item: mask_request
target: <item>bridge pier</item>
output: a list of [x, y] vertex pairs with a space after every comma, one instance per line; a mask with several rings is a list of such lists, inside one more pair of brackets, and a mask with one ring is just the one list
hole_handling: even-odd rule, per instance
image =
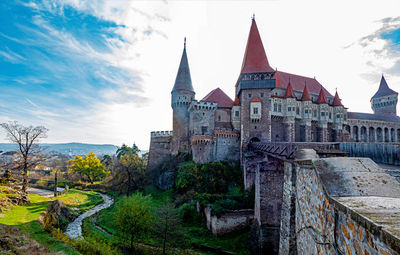
[[279, 252], [280, 229], [281, 221], [281, 213], [283, 193], [283, 184], [284, 180], [283, 163], [281, 160], [269, 157], [267, 161], [262, 161], [258, 163], [256, 171], [255, 186], [255, 217], [257, 250], [258, 254], [278, 254]]

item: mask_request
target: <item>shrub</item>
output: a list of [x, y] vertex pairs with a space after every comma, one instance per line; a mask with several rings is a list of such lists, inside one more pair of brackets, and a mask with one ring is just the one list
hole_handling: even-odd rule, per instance
[[201, 222], [201, 217], [197, 211], [196, 208], [196, 203], [195, 201], [191, 201], [189, 202], [184, 204], [179, 207], [178, 210], [180, 216], [185, 223]]

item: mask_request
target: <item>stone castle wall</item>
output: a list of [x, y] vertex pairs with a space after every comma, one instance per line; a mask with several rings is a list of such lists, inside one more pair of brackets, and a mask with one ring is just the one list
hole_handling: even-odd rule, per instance
[[[394, 255], [399, 254], [400, 248], [400, 242], [399, 238], [388, 232], [380, 226], [356, 211], [351, 209], [347, 203], [339, 202], [340, 198], [329, 196], [321, 180], [320, 176], [313, 165], [312, 161], [304, 161], [297, 167], [296, 200], [296, 249], [298, 254], [359, 254]], [[358, 166], [349, 164], [348, 169], [356, 169]], [[286, 250], [282, 249], [279, 254], [288, 254]], [[370, 167], [369, 163], [365, 161], [364, 165]], [[333, 175], [330, 178], [334, 183]]]
[[151, 132], [151, 137], [149, 153], [148, 160], [148, 169], [153, 169], [157, 166], [169, 155], [171, 155], [171, 144], [173, 132], [171, 131], [157, 131], [155, 132]]

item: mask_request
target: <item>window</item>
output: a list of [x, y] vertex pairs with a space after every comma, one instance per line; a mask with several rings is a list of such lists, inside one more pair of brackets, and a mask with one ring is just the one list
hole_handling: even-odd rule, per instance
[[264, 97], [264, 93], [262, 93], [261, 92], [260, 97]]
[[288, 107], [288, 112], [292, 111], [291, 110], [291, 107]]
[[219, 114], [218, 119], [218, 121], [221, 121], [221, 116]]
[[252, 94], [248, 94], [248, 97], [251, 98], [252, 96]]
[[207, 126], [202, 126], [201, 129], [202, 135], [206, 134], [207, 132], [207, 128], [208, 130]]
[[278, 107], [278, 112], [281, 112], [281, 104], [279, 104]]
[[253, 114], [258, 114], [258, 108], [256, 107], [254, 108], [253, 109]]
[[308, 109], [305, 109], [304, 113], [305, 111], [305, 114], [308, 114]]
[[274, 103], [274, 111], [277, 112], [277, 103]]
[[321, 112], [321, 116], [324, 117], [325, 116], [325, 112]]
[[239, 111], [235, 111], [235, 117], [239, 117]]
[[315, 118], [317, 115], [317, 110], [314, 110], [313, 115]]
[[301, 113], [299, 111], [299, 107], [297, 107], [296, 110], [296, 114], [299, 115]]
[[331, 113], [330, 111], [329, 113], [329, 119], [331, 119], [332, 118]]

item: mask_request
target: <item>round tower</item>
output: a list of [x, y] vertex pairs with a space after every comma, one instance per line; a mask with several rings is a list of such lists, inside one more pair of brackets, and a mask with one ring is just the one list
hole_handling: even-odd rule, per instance
[[392, 115], [396, 116], [396, 111], [398, 99], [398, 93], [389, 88], [387, 83], [383, 75], [382, 76], [380, 84], [378, 91], [375, 94], [371, 99], [370, 101], [371, 103], [371, 107], [375, 114], [379, 114]]
[[173, 125], [172, 150], [172, 154], [176, 154], [179, 152], [190, 152], [190, 145], [189, 122], [189, 113], [188, 108], [195, 96], [195, 93], [193, 89], [188, 61], [186, 51], [186, 37], [185, 39], [184, 48], [174, 86], [171, 92], [171, 106], [173, 110]]

